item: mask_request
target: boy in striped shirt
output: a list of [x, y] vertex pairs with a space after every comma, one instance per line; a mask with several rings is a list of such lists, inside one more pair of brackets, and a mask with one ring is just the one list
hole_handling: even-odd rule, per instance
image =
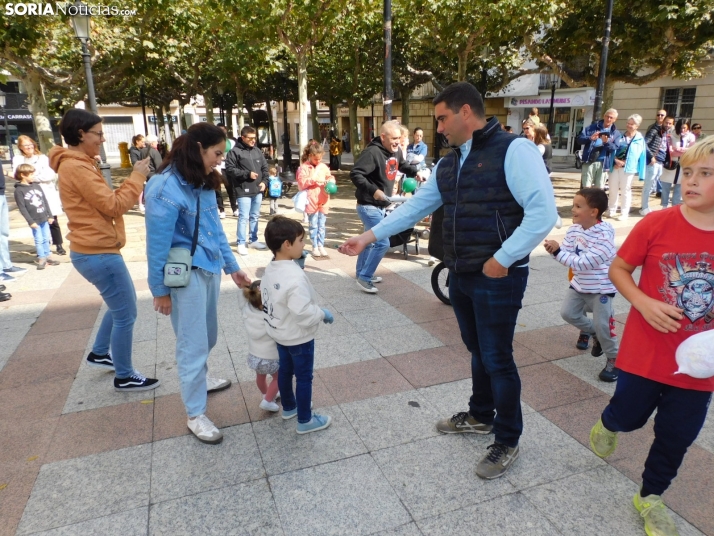
[[[561, 316], [567, 322], [580, 329], [581, 333], [593, 337], [592, 355], [596, 357], [605, 353], [606, 365], [599, 375], [600, 381], [611, 382], [617, 381], [618, 371], [615, 366], [618, 349], [618, 342], [614, 323], [612, 302], [617, 291], [608, 276], [609, 267], [616, 255], [613, 227], [608, 223], [602, 221], [602, 215], [608, 206], [608, 195], [600, 188], [582, 188], [574, 197], [572, 210], [573, 224], [568, 230], [562, 244], [552, 240], [545, 240], [544, 248], [559, 262], [572, 270], [573, 276], [561, 309]], [[585, 314], [590, 310], [593, 315], [592, 320]]]

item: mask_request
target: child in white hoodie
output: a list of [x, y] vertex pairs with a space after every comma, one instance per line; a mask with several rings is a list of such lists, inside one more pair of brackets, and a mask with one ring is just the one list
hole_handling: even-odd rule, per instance
[[[298, 222], [282, 216], [274, 216], [265, 229], [265, 242], [275, 256], [266, 268], [261, 284], [264, 319], [268, 335], [276, 341], [279, 357], [278, 380], [283, 410], [282, 418], [287, 420], [297, 416], [297, 434], [305, 434], [327, 428], [331, 422], [331, 417], [311, 413], [312, 385], [314, 358], [314, 337], [320, 322], [331, 323], [335, 320], [329, 310], [320, 308], [317, 302], [317, 295], [305, 273], [294, 260], [301, 258], [304, 247], [304, 227]], [[296, 393], [293, 392], [293, 375], [296, 379]]]
[[[241, 304], [241, 313], [248, 338], [249, 354], [247, 360], [248, 367], [256, 372], [256, 383], [263, 397], [260, 403], [260, 409], [272, 412], [279, 412], [279, 407], [275, 401], [279, 394], [277, 376], [279, 368], [279, 357], [276, 342], [267, 334], [265, 321], [263, 315], [263, 308], [260, 285], [262, 281], [256, 280], [248, 287], [243, 289]], [[267, 384], [267, 375], [272, 375], [272, 381]]]

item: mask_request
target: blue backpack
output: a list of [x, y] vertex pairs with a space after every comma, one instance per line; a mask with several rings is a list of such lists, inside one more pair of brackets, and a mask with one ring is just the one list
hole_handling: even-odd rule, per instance
[[281, 180], [277, 177], [271, 177], [269, 181], [268, 193], [271, 198], [279, 198], [282, 193], [282, 184]]

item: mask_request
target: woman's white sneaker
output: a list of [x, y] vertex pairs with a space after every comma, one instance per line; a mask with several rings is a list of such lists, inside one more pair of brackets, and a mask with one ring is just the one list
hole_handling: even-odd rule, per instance
[[201, 414], [194, 419], [187, 419], [187, 425], [190, 430], [200, 441], [209, 444], [217, 444], [221, 442], [223, 438], [222, 432], [213, 424], [211, 420], [207, 418], [205, 414]]

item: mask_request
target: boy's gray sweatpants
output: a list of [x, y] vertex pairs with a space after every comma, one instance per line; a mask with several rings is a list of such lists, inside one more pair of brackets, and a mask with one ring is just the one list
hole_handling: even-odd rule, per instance
[[[612, 302], [613, 298], [604, 294], [587, 294], [578, 292], [571, 287], [567, 291], [566, 296], [561, 307], [561, 317], [570, 324], [578, 328], [584, 333], [591, 335], [596, 335], [607, 358], [616, 358], [619, 346], [615, 330]], [[586, 317], [586, 311], [592, 311], [593, 319]]]

